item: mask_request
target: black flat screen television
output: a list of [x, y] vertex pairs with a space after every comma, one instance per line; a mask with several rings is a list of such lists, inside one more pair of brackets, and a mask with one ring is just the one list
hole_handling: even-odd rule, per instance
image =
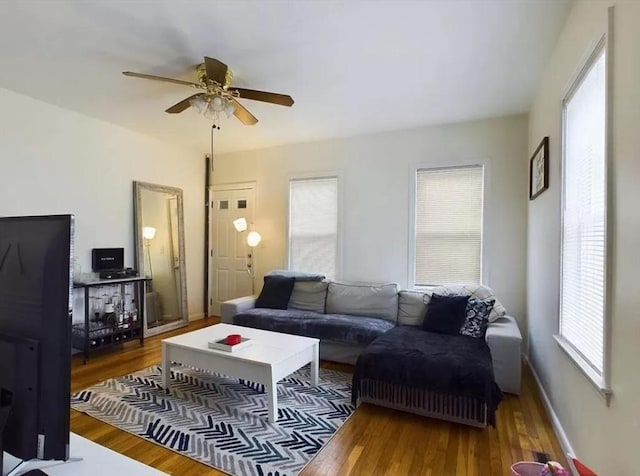
[[29, 217], [0, 217], [0, 430], [0, 458], [3, 450], [20, 459], [46, 459], [67, 460], [69, 456], [72, 272], [73, 234], [74, 220], [72, 215]]

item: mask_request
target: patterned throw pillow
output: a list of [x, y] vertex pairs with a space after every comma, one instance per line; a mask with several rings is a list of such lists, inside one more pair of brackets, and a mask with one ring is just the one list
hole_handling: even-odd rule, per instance
[[466, 309], [466, 319], [460, 330], [460, 334], [463, 335], [476, 338], [484, 338], [488, 327], [490, 315], [495, 303], [495, 299], [491, 298], [486, 299], [482, 299], [471, 297], [468, 301]]

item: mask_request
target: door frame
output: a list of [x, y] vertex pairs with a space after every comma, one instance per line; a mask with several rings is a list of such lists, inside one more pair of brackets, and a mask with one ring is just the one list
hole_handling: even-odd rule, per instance
[[212, 310], [215, 285], [215, 276], [212, 272], [215, 262], [213, 251], [215, 247], [214, 236], [210, 231], [214, 224], [214, 209], [213, 192], [229, 191], [252, 190], [253, 194], [253, 220], [256, 221], [257, 211], [257, 192], [256, 194], [257, 185], [255, 181], [249, 181], [247, 182], [238, 182], [215, 184], [209, 187], [208, 201], [209, 209], [209, 221], [207, 233], [208, 235], [207, 251], [208, 273], [206, 296], [206, 308], [208, 316], [213, 316]]

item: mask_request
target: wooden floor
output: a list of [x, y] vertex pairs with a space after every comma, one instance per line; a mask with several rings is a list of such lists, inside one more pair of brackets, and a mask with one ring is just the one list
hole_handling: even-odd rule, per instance
[[[468, 476], [509, 475], [509, 465], [516, 461], [533, 458], [532, 451], [548, 453], [552, 458], [566, 465], [561, 449], [542, 404], [529, 369], [524, 367], [523, 394], [519, 397], [508, 395], [498, 409], [496, 428], [478, 429], [413, 415], [370, 405], [361, 405], [357, 410], [302, 472], [302, 476], [357, 475], [389, 475]], [[120, 430], [81, 413], [71, 411], [71, 431], [172, 475], [219, 475], [224, 474], [200, 463]], [[193, 322], [183, 329], [147, 339], [142, 349], [137, 342], [127, 343], [122, 350], [112, 349], [112, 352], [93, 356], [85, 366], [80, 356], [74, 357], [72, 365], [72, 391], [77, 391], [112, 377], [124, 375], [160, 362], [160, 343], [161, 339], [217, 323], [216, 317]], [[322, 367], [351, 372], [351, 366], [322, 362]]]

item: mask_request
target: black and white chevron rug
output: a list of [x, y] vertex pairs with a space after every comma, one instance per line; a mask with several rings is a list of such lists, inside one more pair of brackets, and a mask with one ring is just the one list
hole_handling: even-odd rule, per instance
[[217, 374], [204, 372], [175, 364], [172, 368], [172, 384], [169, 394], [162, 388], [160, 366], [153, 366], [129, 375], [108, 380], [72, 395], [71, 404], [73, 409], [87, 414], [123, 430], [146, 439], [213, 467], [238, 476], [289, 476], [297, 474], [331, 437], [354, 411], [351, 401], [351, 375], [320, 368], [318, 387], [310, 386], [310, 370], [308, 366], [296, 372], [278, 383], [278, 423], [269, 423], [266, 395], [262, 385]]

